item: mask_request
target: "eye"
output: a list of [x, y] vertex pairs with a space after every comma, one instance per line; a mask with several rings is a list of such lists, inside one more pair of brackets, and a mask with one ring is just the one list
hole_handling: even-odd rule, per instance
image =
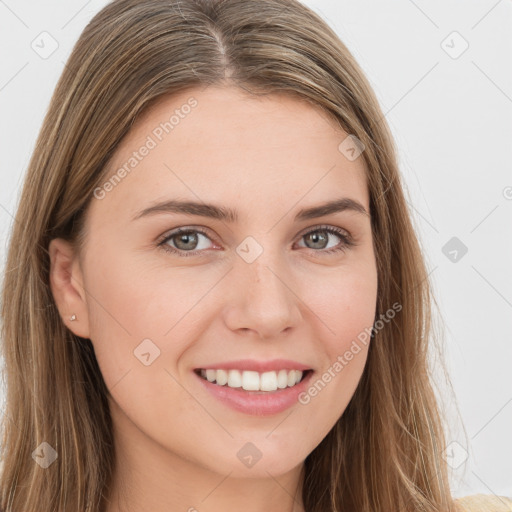
[[[344, 251], [355, 244], [350, 235], [345, 231], [333, 226], [318, 226], [300, 235], [300, 239], [304, 239], [313, 246], [305, 246], [322, 254], [329, 254]], [[168, 252], [185, 257], [197, 255], [207, 248], [208, 244], [201, 244], [201, 238], [210, 239], [206, 232], [199, 228], [179, 228], [167, 235], [158, 244], [159, 247]], [[329, 238], [336, 237], [342, 242], [326, 250], [329, 244]]]
[[334, 236], [341, 240], [341, 242], [327, 250], [319, 251], [323, 254], [329, 254], [347, 250], [350, 247], [354, 246], [355, 244], [350, 235], [345, 231], [333, 226], [319, 226], [301, 235], [301, 239], [306, 240], [314, 246], [309, 248], [317, 249], [325, 249], [328, 245], [330, 237]]
[[[199, 239], [202, 237], [209, 239], [209, 238], [204, 230], [197, 228], [179, 228], [167, 236], [157, 245], [166, 251], [186, 257], [192, 256], [201, 251], [198, 249], [203, 249], [206, 247], [200, 247]], [[174, 244], [174, 247], [168, 244], [171, 240]], [[191, 251], [188, 249], [195, 249]]]

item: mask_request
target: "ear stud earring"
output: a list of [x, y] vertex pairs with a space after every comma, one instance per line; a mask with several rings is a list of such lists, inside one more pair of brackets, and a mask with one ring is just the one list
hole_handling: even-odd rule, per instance
[[70, 321], [75, 321], [76, 319], [76, 315], [74, 314], [70, 317]]

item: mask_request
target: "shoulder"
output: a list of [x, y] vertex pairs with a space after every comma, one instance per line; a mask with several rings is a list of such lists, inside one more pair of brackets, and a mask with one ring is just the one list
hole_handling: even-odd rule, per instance
[[460, 507], [461, 512], [512, 512], [512, 499], [508, 497], [482, 494], [474, 494], [476, 495], [467, 496], [454, 500]]

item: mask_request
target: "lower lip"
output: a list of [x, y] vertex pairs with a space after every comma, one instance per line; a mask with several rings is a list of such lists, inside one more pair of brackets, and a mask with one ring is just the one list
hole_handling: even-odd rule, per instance
[[314, 372], [310, 370], [306, 376], [296, 385], [270, 392], [254, 391], [247, 391], [240, 388], [231, 388], [226, 385], [222, 386], [212, 383], [193, 372], [195, 376], [199, 379], [202, 385], [215, 397], [223, 403], [236, 410], [243, 413], [258, 416], [265, 416], [277, 414], [284, 411], [297, 403], [299, 394], [305, 391]]

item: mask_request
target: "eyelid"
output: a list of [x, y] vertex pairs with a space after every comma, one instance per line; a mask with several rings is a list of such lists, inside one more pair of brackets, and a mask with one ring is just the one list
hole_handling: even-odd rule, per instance
[[[208, 229], [201, 226], [189, 225], [173, 229], [169, 231], [158, 237], [156, 241], [157, 245], [162, 245], [171, 238], [181, 233], [196, 232], [202, 234], [214, 242], [215, 242], [215, 237], [212, 237]], [[194, 251], [187, 251], [192, 253]]]
[[326, 230], [332, 230], [339, 231], [338, 235], [342, 235], [342, 234], [352, 241], [352, 237], [353, 238], [350, 232], [344, 228], [339, 227], [334, 225], [326, 224], [321, 224], [312, 226], [306, 228], [298, 233], [295, 237], [300, 237], [305, 235], [312, 231], [321, 230], [325, 229]]
[[[200, 226], [189, 225], [178, 227], [167, 232], [157, 239], [157, 246], [168, 252], [174, 253], [184, 257], [197, 255], [207, 251], [203, 249], [188, 251], [179, 250], [173, 247], [165, 247], [168, 240], [181, 233], [196, 232], [203, 235], [215, 243], [215, 238], [209, 234], [210, 229]], [[308, 227], [298, 233], [293, 239], [300, 238], [311, 232], [320, 231], [324, 230], [330, 233], [338, 236], [341, 240], [341, 247], [334, 248], [315, 251], [313, 248], [311, 250], [320, 254], [329, 254], [332, 252], [343, 251], [354, 246], [358, 245], [349, 231], [340, 227], [328, 224], [321, 224]]]
[[[165, 233], [157, 238], [156, 242], [159, 243], [181, 232], [196, 231], [210, 238], [209, 229], [201, 226], [187, 225], [187, 226], [176, 228], [169, 231]], [[305, 228], [297, 233], [294, 237], [295, 238], [303, 236], [311, 231], [331, 228], [338, 229], [348, 238], [352, 240], [353, 238], [351, 234], [347, 229], [332, 225], [326, 224], [320, 224]]]

